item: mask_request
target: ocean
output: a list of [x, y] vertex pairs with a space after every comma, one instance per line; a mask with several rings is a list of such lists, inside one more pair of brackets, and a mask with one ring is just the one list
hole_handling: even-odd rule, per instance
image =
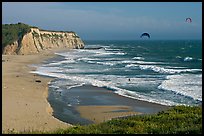
[[[180, 105], [187, 105], [192, 106], [202, 104], [202, 40], [149, 40], [127, 41], [103, 41], [85, 41], [85, 49], [75, 49], [65, 52], [57, 52], [57, 57], [45, 62], [40, 65], [36, 65], [36, 71], [32, 71], [32, 73], [36, 73], [40, 75], [55, 77], [56, 78], [49, 83], [49, 91], [57, 92], [57, 93], [69, 91], [72, 88], [79, 87], [85, 85], [90, 85], [109, 89], [110, 90], [119, 95], [130, 98], [169, 106]], [[79, 101], [75, 98], [69, 98], [68, 106], [76, 105]]]

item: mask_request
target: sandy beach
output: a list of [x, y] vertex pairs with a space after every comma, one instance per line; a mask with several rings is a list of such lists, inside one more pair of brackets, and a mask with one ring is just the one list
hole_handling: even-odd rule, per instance
[[122, 105], [121, 106], [111, 105], [93, 106], [89, 106], [91, 105], [87, 106], [78, 106], [77, 108], [78, 110], [81, 114], [81, 116], [90, 120], [97, 124], [102, 122], [107, 121], [113, 118], [128, 116], [135, 115], [139, 115], [143, 113], [133, 111], [131, 107], [130, 106], [126, 106]]
[[[47, 131], [54, 130], [58, 128], [64, 128], [72, 126], [69, 122], [65, 123], [52, 116], [53, 110], [47, 100], [48, 94], [48, 84], [53, 78], [46, 77], [37, 75], [29, 72], [35, 69], [35, 68], [28, 65], [41, 63], [45, 60], [54, 57], [55, 50], [43, 52], [35, 55], [2, 55], [2, 71], [3, 75], [2, 88], [2, 132], [13, 131], [31, 131], [35, 130], [42, 131]], [[163, 106], [146, 102], [133, 100], [125, 97], [119, 96], [111, 91], [106, 89], [90, 86], [85, 86], [71, 89], [69, 92], [74, 92], [70, 97], [74, 96], [76, 94], [82, 98], [82, 100], [89, 100], [82, 103], [82, 104], [75, 107], [78, 112], [80, 117], [93, 121], [94, 123], [98, 123], [118, 117], [145, 113], [145, 112], [149, 113], [164, 110], [168, 108], [167, 106]], [[103, 96], [99, 100], [95, 99], [96, 95], [99, 99], [99, 96]], [[106, 103], [107, 100], [112, 102]], [[97, 102], [101, 102], [100, 104], [96, 104]], [[117, 105], [113, 102], [118, 102]]]
[[53, 52], [47, 51], [42, 53], [34, 55], [2, 55], [2, 114], [2, 132], [13, 131], [30, 131], [34, 130], [47, 131], [52, 130], [58, 128], [64, 128], [72, 125], [65, 123], [58, 120], [52, 116], [52, 109], [47, 101], [48, 87], [48, 82], [52, 79], [45, 77], [39, 76], [35, 74], [28, 73], [36, 68], [28, 66], [31, 64], [37, 64], [42, 62], [45, 60], [54, 56]]

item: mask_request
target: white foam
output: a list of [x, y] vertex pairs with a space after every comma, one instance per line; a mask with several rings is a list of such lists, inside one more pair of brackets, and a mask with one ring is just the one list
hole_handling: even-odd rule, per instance
[[55, 89], [59, 89], [59, 86], [51, 85], [48, 86]]
[[54, 73], [47, 71], [32, 71], [29, 73], [33, 73], [45, 76], [54, 77], [60, 78], [64, 76], [62, 75], [64, 74]]
[[[95, 75], [88, 76], [82, 75], [75, 76], [62, 74], [63, 73], [54, 73], [54, 72], [47, 69], [39, 69], [44, 71], [36, 71], [32, 73], [36, 73], [42, 75], [54, 77], [62, 79], [68, 79], [72, 81], [72, 83], [77, 83], [75, 84], [66, 86], [68, 90], [69, 89], [75, 87], [81, 86], [84, 84], [90, 84], [94, 86], [100, 87], [104, 87], [115, 90], [117, 94], [134, 99], [146, 101], [160, 104], [165, 105], [178, 105], [178, 103], [177, 103], [162, 99], [158, 99], [147, 96], [144, 95], [137, 92], [133, 92], [125, 89], [121, 89], [120, 87], [116, 87], [118, 86], [116, 85], [123, 86], [124, 80], [127, 81], [129, 80], [125, 77], [124, 76], [106, 75], [98, 77]], [[141, 83], [142, 80], [138, 78], [131, 78], [131, 84], [128, 85], [134, 85], [137, 83]], [[147, 78], [145, 82], [145, 80], [143, 80], [143, 84], [148, 83], [150, 83], [151, 80], [148, 81]], [[58, 85], [63, 86], [64, 84], [57, 83]], [[156, 82], [154, 81], [152, 80], [152, 82]], [[61, 91], [63, 90], [59, 90], [57, 91]], [[67, 83], [69, 82], [64, 82]], [[57, 89], [59, 89], [58, 87]]]
[[162, 73], [167, 73], [171, 74], [185, 72], [202, 72], [202, 69], [171, 69], [158, 66], [152, 65], [139, 65], [139, 68], [142, 70], [151, 70], [155, 72]]
[[[104, 80], [106, 81], [101, 81], [96, 78], [94, 78], [90, 76], [83, 76], [85, 75], [79, 76], [72, 76], [70, 75], [68, 76], [64, 74], [58, 73], [53, 73], [49, 71], [44, 70], [42, 71], [36, 71], [32, 72], [34, 73], [47, 76], [56, 77], [62, 79], [68, 79], [77, 83], [77, 85], [70, 86], [67, 88], [71, 89], [69, 88], [80, 86], [84, 84], [90, 84], [94, 86], [100, 87], [104, 87], [109, 88], [115, 90], [117, 94], [122, 95], [126, 97], [129, 97], [135, 99], [151, 102], [166, 105], [174, 105], [176, 104], [169, 101], [159, 99], [161, 100], [154, 99], [140, 94], [139, 94], [135, 92], [129, 91], [125, 89], [121, 89], [121, 88], [115, 86], [115, 83], [116, 85], [118, 81], [119, 84], [121, 84], [121, 82], [124, 82], [124, 78], [117, 76], [119, 77], [114, 76], [105, 76], [105, 75], [99, 78], [103, 78], [101, 80], [105, 79]], [[108, 78], [112, 78], [111, 80], [107, 81]], [[111, 81], [115, 80], [119, 80], [114, 82]], [[132, 78], [131, 81], [134, 81]], [[131, 94], [132, 96], [129, 95]], [[114, 77], [114, 79], [113, 78]]]
[[47, 64], [45, 65], [48, 66], [53, 66], [62, 64], [66, 64], [70, 63], [68, 64], [72, 63], [76, 63], [76, 61], [72, 59], [66, 59], [66, 60], [55, 62]]
[[94, 61], [85, 61], [88, 63], [93, 64], [97, 63]]
[[119, 52], [97, 52], [96, 56], [101, 56], [114, 55], [125, 55], [127, 53]]
[[[90, 84], [94, 86], [100, 87], [104, 87], [115, 90], [117, 94], [134, 99], [146, 101], [155, 103], [165, 105], [178, 105], [178, 103], [176, 103], [166, 100], [158, 99], [160, 100], [156, 99], [146, 96], [143, 95], [138, 93], [138, 92], [129, 91], [125, 89], [121, 89], [121, 88], [115, 86], [115, 84], [113, 84], [119, 82], [124, 82], [124, 78], [122, 78], [122, 76], [117, 77], [115, 76], [111, 76], [114, 77], [116, 78], [115, 79], [111, 79], [110, 81], [100, 81], [95, 78], [95, 79], [89, 77], [79, 76], [81, 77], [77, 76], [79, 77], [69, 77], [71, 78], [78, 81], [85, 82], [86, 84]], [[110, 74], [108, 77], [104, 76], [104, 77], [100, 77], [100, 79], [103, 78], [102, 79], [106, 77], [106, 78], [110, 78], [111, 77]], [[122, 81], [117, 81], [119, 79]], [[116, 81], [114, 83], [112, 81]], [[132, 78], [131, 80], [133, 80]]]
[[[88, 45], [84, 45], [89, 48], [90, 47], [103, 47], [101, 46], [106, 47], [100, 44], [86, 44]], [[108, 45], [107, 47], [109, 47]]]
[[[119, 59], [118, 60], [114, 59], [90, 59], [90, 61], [89, 59], [81, 59], [88, 63], [92, 63], [92, 64], [94, 63], [106, 65], [112, 66], [118, 64], [127, 64], [125, 67], [134, 67], [132, 66], [138, 67], [139, 65], [137, 64], [141, 64], [145, 65], [143, 64], [149, 64], [147, 65], [152, 64], [165, 64], [161, 62], [148, 62], [142, 61], [128, 60], [118, 61]], [[105, 62], [101, 62], [99, 61], [100, 62], [92, 61], [91, 60], [92, 60], [102, 60]], [[128, 64], [129, 62], [131, 64]], [[88, 62], [87, 60], [89, 60]]]
[[144, 58], [142, 57], [133, 57], [132, 59], [140, 60], [144, 60]]
[[124, 67], [130, 68], [128, 67], [138, 67], [140, 65], [134, 64], [129, 64]]
[[191, 97], [196, 100], [198, 100], [202, 101], [202, 74], [197, 75], [191, 74], [183, 74], [181, 75], [173, 75], [167, 76], [167, 80], [163, 81], [161, 85], [157, 88], [161, 89], [173, 91], [180, 94]]
[[167, 100], [163, 99], [155, 99], [151, 97], [146, 96], [138, 94], [138, 93], [130, 91], [124, 89], [116, 88], [115, 89], [114, 87], [112, 88], [117, 90], [116, 93], [122, 96], [128, 97], [134, 99], [145, 101], [153, 103], [157, 103], [158, 104], [170, 106], [177, 105], [181, 105], [181, 104]]
[[133, 63], [133, 64], [137, 62], [133, 60], [124, 60], [119, 63], [122, 63], [124, 64]]
[[95, 62], [98, 64], [107, 65], [111, 66], [116, 65], [112, 62]]
[[165, 66], [165, 68], [176, 69], [183, 69], [188, 67], [181, 67], [169, 66]]
[[142, 64], [166, 64], [162, 62], [153, 62], [141, 61], [135, 61], [135, 63]]
[[121, 51], [121, 49], [115, 49], [109, 48], [105, 48], [105, 50], [110, 51]]
[[60, 52], [62, 53], [57, 52], [54, 54], [65, 57], [71, 56], [68, 54], [73, 52], [74, 51], [70, 51], [68, 52]]
[[186, 57], [185, 56], [184, 61], [190, 61], [194, 59], [191, 57]]
[[183, 57], [179, 56], [176, 56], [176, 58], [180, 58], [179, 59]]
[[79, 58], [78, 60], [86, 61], [89, 60], [102, 60], [98, 58], [90, 58], [84, 57], [86, 58]]
[[[79, 87], [84, 85], [84, 83], [78, 83], [80, 82], [77, 83], [71, 80], [67, 81], [68, 80], [54, 80], [54, 82], [53, 80], [51, 84], [49, 84], [49, 87], [51, 87], [55, 89], [63, 88], [70, 89], [75, 87]], [[56, 90], [54, 91], [59, 91], [57, 90]]]
[[[137, 60], [139, 61], [135, 60], [125, 60], [120, 62], [126, 64], [127, 63], [136, 64], [164, 64], [166, 63], [160, 62], [153, 62], [143, 61]], [[128, 65], [129, 65], [130, 64], [128, 64]]]
[[66, 88], [69, 89], [82, 86], [86, 83], [82, 83], [80, 84], [69, 86]]
[[62, 72], [71, 73], [69, 74], [77, 73], [81, 74], [85, 73], [89, 73], [92, 72], [90, 73], [97, 72], [105, 72], [111, 69], [107, 68], [103, 69], [89, 69], [91, 68], [87, 69], [82, 67], [79, 68], [71, 69], [64, 69], [64, 71]]
[[71, 104], [67, 104], [68, 108], [69, 107], [73, 106]]

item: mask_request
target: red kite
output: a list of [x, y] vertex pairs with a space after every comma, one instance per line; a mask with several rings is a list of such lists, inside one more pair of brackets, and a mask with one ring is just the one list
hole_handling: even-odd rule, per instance
[[186, 18], [186, 22], [191, 23], [192, 21], [192, 19], [190, 18]]

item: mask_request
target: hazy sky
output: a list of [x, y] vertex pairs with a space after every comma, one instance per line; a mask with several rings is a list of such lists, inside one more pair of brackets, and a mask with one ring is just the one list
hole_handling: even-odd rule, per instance
[[[39, 27], [39, 28], [51, 30], [74, 31], [84, 40], [138, 40], [143, 32], [147, 32], [151, 35], [151, 39], [202, 39], [202, 2], [3, 2], [2, 11], [2, 20], [3, 24], [17, 23], [20, 22]], [[192, 23], [184, 22], [187, 17], [192, 18]]]

